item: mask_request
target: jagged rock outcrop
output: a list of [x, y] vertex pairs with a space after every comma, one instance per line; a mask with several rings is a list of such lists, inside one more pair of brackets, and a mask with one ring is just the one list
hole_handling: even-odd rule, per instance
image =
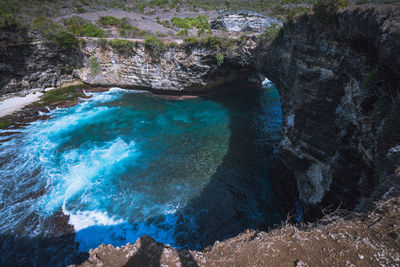
[[337, 212], [326, 217], [318, 223], [302, 227], [287, 225], [269, 232], [247, 231], [233, 238], [216, 243], [204, 251], [180, 251], [170, 246], [159, 243], [147, 236], [141, 238], [133, 245], [129, 244], [116, 248], [110, 245], [102, 245], [90, 251], [88, 260], [80, 266], [220, 266], [350, 266], [397, 266], [400, 262], [399, 250], [400, 246], [400, 239], [398, 233], [400, 229], [398, 222], [400, 218], [399, 197], [379, 202], [372, 212], [361, 216], [353, 213], [348, 214]]
[[215, 30], [225, 30], [229, 32], [263, 32], [272, 24], [283, 24], [278, 20], [255, 12], [249, 11], [240, 11], [236, 13], [229, 12], [222, 15], [210, 22], [210, 27]]
[[[74, 74], [84, 82], [92, 85], [109, 86], [118, 86], [126, 88], [141, 88], [155, 91], [170, 92], [199, 93], [216, 89], [220, 90], [224, 88], [246, 86], [253, 84], [258, 87], [264, 78], [257, 74], [251, 63], [254, 55], [252, 51], [256, 45], [253, 41], [243, 46], [234, 46], [229, 49], [222, 51], [214, 48], [195, 45], [182, 45], [161, 49], [139, 42], [133, 43], [132, 49], [127, 51], [113, 49], [109, 44], [102, 44], [96, 41], [90, 41], [81, 49], [86, 56], [84, 67], [79, 69]], [[218, 63], [216, 56], [219, 52], [223, 56], [222, 61]]]
[[296, 179], [300, 199], [305, 205], [341, 203], [348, 208], [354, 208], [360, 198], [371, 192], [380, 181], [380, 175], [388, 148], [400, 142], [398, 131], [400, 104], [399, 100], [400, 72], [400, 7], [387, 5], [379, 6], [356, 6], [329, 16], [322, 16], [318, 14], [306, 15], [286, 24], [271, 46], [268, 42], [259, 48], [260, 67], [277, 86], [280, 93], [284, 118], [282, 129], [283, 135], [278, 154], [288, 173]]
[[18, 92], [26, 89], [39, 88], [54, 87], [66, 82], [73, 80], [72, 73], [73, 69], [82, 66], [83, 57], [79, 50], [73, 50], [67, 51], [61, 50], [54, 46], [47, 45], [33, 34], [24, 30], [19, 30], [13, 31], [9, 29], [0, 29], [0, 96], [5, 94]]

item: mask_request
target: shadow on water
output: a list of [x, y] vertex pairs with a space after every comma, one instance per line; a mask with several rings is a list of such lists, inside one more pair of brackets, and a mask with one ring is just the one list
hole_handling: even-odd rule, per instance
[[[259, 90], [243, 92], [237, 92], [227, 95], [212, 96], [208, 100], [214, 101], [220, 104], [228, 111], [230, 120], [229, 128], [231, 133], [229, 141], [229, 149], [222, 162], [207, 184], [198, 196], [193, 197], [186, 206], [177, 212], [179, 217], [174, 234], [175, 244], [183, 250], [178, 253], [182, 266], [196, 266], [195, 261], [187, 249], [199, 250], [211, 245], [217, 240], [221, 241], [239, 234], [248, 229], [268, 230], [276, 224], [280, 223], [288, 211], [285, 207], [289, 207], [294, 205], [281, 205], [281, 203], [291, 201], [281, 192], [276, 192], [277, 188], [282, 188], [282, 184], [270, 178], [270, 173], [274, 152], [280, 139], [281, 119], [281, 112], [279, 96], [276, 90], [271, 90], [266, 94]], [[75, 233], [54, 238], [20, 238], [0, 235], [1, 265], [18, 265], [59, 266], [82, 263], [89, 254], [80, 252], [74, 239]], [[131, 258], [126, 266], [160, 266], [161, 250], [154, 254], [150, 262], [146, 253], [150, 244], [142, 244], [140, 250]], [[87, 230], [89, 234], [95, 227], [94, 232], [108, 232], [113, 226], [94, 226]], [[188, 218], [196, 218], [195, 224], [187, 222]], [[163, 220], [163, 218], [155, 218], [149, 221]], [[237, 112], [245, 110], [249, 112]]]
[[73, 264], [82, 264], [88, 257], [88, 253], [78, 251], [79, 244], [74, 241], [74, 233], [60, 235], [62, 236], [47, 238], [39, 237], [35, 238], [27, 237], [17, 237], [13, 235], [1, 234], [0, 237], [0, 266], [65, 266]]
[[[199, 196], [195, 197], [180, 212], [180, 223], [175, 232], [175, 237], [180, 247], [190, 249], [202, 249], [214, 243], [237, 235], [248, 229], [266, 230], [281, 222], [286, 210], [279, 209], [279, 202], [284, 200], [276, 198], [274, 187], [269, 176], [272, 163], [274, 150], [280, 139], [281, 115], [279, 96], [274, 89], [266, 95], [260, 89], [248, 92], [237, 92], [230, 95], [223, 95], [215, 96], [209, 99], [220, 103], [228, 111], [230, 119], [229, 129], [231, 133], [228, 153], [224, 156], [223, 161]], [[193, 213], [197, 213], [196, 229], [188, 229], [189, 224], [184, 223], [185, 219]], [[237, 111], [249, 110], [245, 114]], [[200, 215], [198, 211], [203, 211]]]

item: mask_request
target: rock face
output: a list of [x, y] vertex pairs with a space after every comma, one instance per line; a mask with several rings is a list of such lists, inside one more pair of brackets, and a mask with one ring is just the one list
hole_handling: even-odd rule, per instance
[[226, 13], [220, 16], [214, 20], [210, 22], [211, 29], [218, 30], [226, 30], [229, 32], [246, 32], [248, 31], [253, 32], [257, 32], [262, 33], [269, 25], [274, 24], [282, 24], [279, 20], [251, 11], [241, 11], [237, 13]]
[[[276, 39], [256, 44], [250, 40], [238, 46], [224, 50], [199, 45], [169, 46], [164, 50], [155, 49], [140, 42], [134, 43], [132, 49], [124, 52], [113, 48], [107, 43], [89, 40], [78, 50], [66, 52], [45, 45], [26, 34], [2, 33], [1, 37], [3, 42], [0, 47], [0, 60], [1, 94], [32, 87], [53, 86], [76, 77], [91, 85], [143, 88], [168, 93], [202, 93], [217, 89], [230, 88], [260, 84], [262, 77], [258, 72], [264, 72], [276, 85], [280, 92], [284, 118], [282, 136], [278, 154], [283, 171], [278, 172], [296, 180], [300, 200], [306, 205], [341, 203], [350, 208], [354, 207], [362, 197], [370, 193], [375, 186], [380, 183], [387, 151], [400, 141], [398, 122], [400, 111], [399, 99], [400, 69], [400, 9], [397, 5], [352, 7], [336, 14], [322, 16], [318, 14], [307, 15], [286, 24]], [[252, 13], [240, 13], [223, 17], [241, 16], [248, 21], [259, 20], [260, 16]], [[223, 55], [223, 61], [218, 63], [217, 54]]]
[[300, 229], [296, 226], [286, 225], [269, 233], [252, 231], [247, 231], [233, 238], [216, 243], [205, 251], [180, 251], [169, 246], [159, 243], [147, 236], [140, 238], [136, 243], [116, 248], [110, 245], [102, 245], [95, 249], [90, 251], [88, 259], [80, 266], [219, 266], [348, 266], [397, 266], [400, 262], [399, 257], [400, 239], [398, 234], [400, 227], [398, 223], [400, 216], [399, 198], [397, 197], [380, 203], [374, 211], [363, 217], [351, 214], [343, 218], [338, 213], [325, 218], [321, 223]]
[[[84, 82], [92, 85], [111, 86], [116, 86], [127, 88], [140, 88], [164, 92], [200, 93], [217, 88], [238, 87], [242, 84], [260, 86], [263, 77], [257, 75], [254, 68], [249, 67], [253, 61], [252, 49], [256, 46], [254, 42], [241, 47], [236, 47], [231, 51], [219, 51], [215, 49], [193, 46], [178, 46], [162, 50], [139, 43], [134, 43], [132, 51], [117, 51], [107, 44], [102, 45], [95, 41], [87, 42], [82, 51], [86, 55], [84, 67], [74, 73]], [[216, 57], [217, 53], [223, 53], [223, 62], [218, 63]]]
[[400, 7], [384, 6], [353, 7], [327, 17], [317, 14], [304, 16], [286, 25], [271, 46], [268, 42], [260, 46], [258, 54], [261, 59], [259, 67], [276, 84], [281, 96], [284, 119], [282, 127], [283, 137], [279, 147], [279, 158], [286, 170], [297, 182], [300, 200], [307, 205], [341, 203], [348, 208], [354, 207], [359, 199], [369, 193], [380, 180], [380, 174], [388, 149], [399, 142], [398, 127], [400, 107], [399, 97], [400, 73]]
[[49, 47], [42, 42], [38, 41], [37, 37], [30, 33], [23, 31], [15, 31], [0, 29], [0, 96], [10, 93], [14, 93], [25, 89], [53, 87], [72, 80], [72, 70], [81, 66], [83, 57], [79, 50], [65, 51], [60, 50], [55, 47]]

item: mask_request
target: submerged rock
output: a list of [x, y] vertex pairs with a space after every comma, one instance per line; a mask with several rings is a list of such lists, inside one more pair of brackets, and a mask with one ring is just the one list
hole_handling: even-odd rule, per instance
[[260, 14], [255, 12], [249, 11], [240, 11], [236, 13], [226, 13], [220, 16], [214, 20], [210, 22], [211, 29], [218, 30], [225, 30], [229, 32], [258, 32], [260, 33], [264, 31], [272, 24], [282, 24], [280, 20]]

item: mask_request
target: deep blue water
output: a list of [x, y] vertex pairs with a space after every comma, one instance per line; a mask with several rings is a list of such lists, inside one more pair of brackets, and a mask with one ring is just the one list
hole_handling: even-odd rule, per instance
[[[21, 242], [27, 247], [35, 247], [28, 257], [42, 257], [38, 251], [51, 248], [57, 251], [59, 259], [52, 262], [57, 263], [72, 252], [87, 251], [105, 242], [117, 246], [135, 242], [141, 235], [150, 235], [157, 240], [181, 248], [200, 249], [215, 242], [235, 235], [249, 228], [258, 228], [280, 223], [281, 219], [279, 204], [271, 185], [269, 171], [276, 146], [280, 139], [281, 115], [279, 96], [273, 85], [269, 84], [265, 88], [249, 91], [181, 101], [169, 100], [136, 91], [130, 91], [115, 88], [103, 93], [91, 93], [92, 97], [71, 108], [52, 110], [50, 119], [36, 121], [15, 133], [0, 145], [0, 226], [2, 257], [6, 258], [15, 253], [16, 247], [12, 242]], [[74, 227], [75, 234], [68, 234], [66, 221]]]

